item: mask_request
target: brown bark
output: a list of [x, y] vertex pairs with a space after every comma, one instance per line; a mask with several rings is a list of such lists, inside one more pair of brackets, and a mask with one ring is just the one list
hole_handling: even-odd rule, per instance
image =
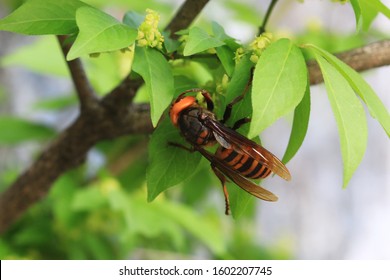
[[171, 22], [167, 25], [166, 30], [170, 31], [171, 33], [171, 37], [173, 38], [177, 38], [177, 37], [174, 33], [180, 30], [187, 28], [199, 14], [204, 7], [209, 1], [210, 0], [189, 0], [185, 1], [176, 14], [173, 18]]
[[[387, 65], [390, 65], [390, 40], [385, 40], [383, 41], [375, 42], [362, 47], [350, 50], [336, 54], [337, 57], [357, 71], [360, 72], [371, 69]], [[308, 62], [308, 66], [310, 81], [311, 85], [317, 84], [323, 82], [323, 78], [319, 67], [316, 61], [313, 60]]]

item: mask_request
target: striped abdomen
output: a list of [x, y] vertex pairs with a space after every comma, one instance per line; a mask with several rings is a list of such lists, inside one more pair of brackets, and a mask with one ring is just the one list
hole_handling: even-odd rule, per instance
[[228, 149], [221, 147], [216, 151], [216, 156], [223, 161], [228, 165], [234, 170], [238, 172], [245, 177], [255, 179], [264, 178], [271, 174], [271, 170], [260, 163], [251, 157], [247, 155], [238, 153], [232, 149]]
[[203, 108], [197, 107], [190, 107], [181, 111], [178, 121], [178, 126], [182, 134], [187, 141], [195, 145], [203, 146], [212, 145], [215, 143], [215, 138], [211, 130], [204, 125], [200, 119], [201, 114], [214, 114], [205, 112]]

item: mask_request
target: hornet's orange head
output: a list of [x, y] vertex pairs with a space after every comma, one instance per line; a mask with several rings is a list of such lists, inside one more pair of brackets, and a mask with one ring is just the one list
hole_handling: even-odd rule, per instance
[[193, 105], [193, 104], [197, 104], [196, 98], [192, 96], [184, 96], [184, 93], [180, 95], [179, 96], [172, 104], [169, 112], [170, 118], [174, 126], [178, 127], [178, 121], [180, 113], [185, 109]]

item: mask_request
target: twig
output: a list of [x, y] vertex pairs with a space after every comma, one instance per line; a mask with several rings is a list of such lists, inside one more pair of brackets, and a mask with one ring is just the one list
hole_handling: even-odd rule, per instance
[[[98, 100], [94, 91], [87, 77], [82, 64], [81, 60], [78, 58], [67, 62], [70, 73], [75, 86], [76, 90], [79, 100], [81, 111], [87, 110], [85, 109], [95, 106]], [[57, 36], [57, 37], [65, 58], [69, 51], [70, 45], [66, 42], [67, 36], [62, 35]]]
[[272, 12], [274, 7], [276, 4], [278, 0], [272, 0], [268, 8], [264, 18], [263, 21], [263, 22], [259, 29], [258, 35], [260, 35], [266, 31], [266, 26], [268, 22], [270, 16]]

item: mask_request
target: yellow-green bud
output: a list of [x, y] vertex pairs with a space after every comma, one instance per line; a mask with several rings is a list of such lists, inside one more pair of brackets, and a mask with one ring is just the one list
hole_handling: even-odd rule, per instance
[[250, 58], [251, 61], [255, 64], [256, 64], [259, 58], [260, 57], [256, 54], [252, 54]]
[[272, 33], [270, 33], [266, 32], [262, 34], [254, 39], [254, 40], [250, 45], [250, 49], [252, 50], [252, 54], [250, 58], [250, 59], [253, 63], [257, 63], [258, 60], [264, 50], [271, 44], [273, 36], [272, 37]]
[[142, 39], [144, 39], [145, 35], [144, 32], [140, 31], [138, 31], [137, 39], [138, 41]]
[[162, 48], [162, 44], [164, 40], [164, 38], [158, 29], [158, 23], [160, 19], [160, 17], [158, 13], [150, 9], [146, 9], [147, 14], [144, 21], [139, 27], [138, 32], [137, 41], [138, 39], [138, 46], [144, 47], [147, 46], [160, 49]]
[[221, 83], [224, 89], [226, 89], [228, 85], [229, 81], [229, 79], [228, 75], [224, 74], [222, 78], [222, 83]]
[[236, 50], [234, 59], [236, 64], [239, 63], [239, 62], [244, 55], [244, 49], [242, 47], [238, 47], [240, 48], [236, 48], [238, 49]]
[[143, 47], [148, 46], [148, 41], [145, 39], [141, 39], [139, 40], [138, 41], [138, 46]]

